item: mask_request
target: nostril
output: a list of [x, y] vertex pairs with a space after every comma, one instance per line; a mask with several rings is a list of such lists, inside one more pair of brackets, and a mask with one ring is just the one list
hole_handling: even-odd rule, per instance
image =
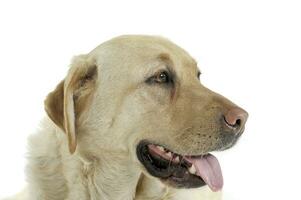
[[241, 119], [237, 119], [235, 125], [233, 126], [240, 126], [241, 124]]
[[226, 124], [228, 126], [232, 128], [236, 128], [241, 126], [241, 119], [237, 119], [237, 120], [233, 122], [229, 122], [226, 118], [227, 117], [224, 117], [224, 121]]
[[231, 128], [239, 129], [241, 127], [245, 124], [248, 117], [248, 116], [247, 112], [240, 108], [236, 108], [238, 107], [230, 109], [226, 115], [224, 115], [224, 120], [227, 126]]

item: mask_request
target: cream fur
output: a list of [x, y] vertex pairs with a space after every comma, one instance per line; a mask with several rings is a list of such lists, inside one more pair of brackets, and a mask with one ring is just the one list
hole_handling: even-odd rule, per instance
[[[214, 136], [209, 142], [203, 140], [201, 145], [197, 145], [192, 142], [196, 139], [193, 133], [193, 129], [186, 133], [188, 139], [170, 140], [186, 127], [180, 127], [177, 120], [188, 119], [181, 125], [197, 123], [195, 118], [204, 124], [210, 124], [210, 128], [204, 129], [204, 134], [215, 134], [210, 132], [214, 122], [203, 119], [199, 112], [202, 109], [207, 109], [206, 105], [215, 105], [214, 99], [219, 99], [226, 106], [235, 106], [231, 102], [202, 86], [196, 78], [197, 68], [195, 61], [182, 49], [165, 39], [148, 36], [123, 36], [104, 43], [88, 54], [77, 57], [73, 62], [64, 84], [64, 94], [77, 95], [78, 99], [69, 98], [63, 102], [65, 120], [60, 122], [59, 111], [46, 104], [46, 109], [49, 115], [43, 119], [39, 130], [29, 138], [29, 147], [27, 173], [28, 186], [24, 191], [11, 199], [16, 200], [155, 200], [216, 200], [221, 199], [221, 192], [213, 193], [206, 187], [198, 189], [174, 189], [164, 184], [156, 178], [150, 176], [136, 158], [135, 146], [142, 139], [152, 139], [159, 142], [169, 141], [168, 146], [180, 153], [202, 153], [208, 151], [215, 142]], [[162, 89], [145, 86], [143, 80], [157, 70], [163, 68], [166, 63], [164, 59], [170, 59], [171, 65], [179, 76], [181, 82], [181, 89], [177, 90], [173, 102], [169, 102], [169, 95]], [[82, 74], [88, 73], [86, 68], [91, 65], [97, 65], [95, 83], [89, 85], [90, 78], [84, 79]], [[196, 104], [193, 109], [198, 111], [189, 110], [181, 111], [186, 105]], [[74, 68], [84, 69], [75, 77]], [[170, 104], [179, 110], [170, 111]], [[158, 54], [164, 54], [163, 59], [157, 59]], [[216, 114], [212, 111], [206, 114], [207, 117]], [[71, 122], [71, 134], [67, 131]], [[202, 98], [202, 105], [197, 98]], [[158, 114], [164, 116], [158, 119]], [[69, 86], [72, 82], [72, 91]], [[166, 130], [166, 134], [161, 133]], [[62, 102], [53, 102], [58, 104]]]

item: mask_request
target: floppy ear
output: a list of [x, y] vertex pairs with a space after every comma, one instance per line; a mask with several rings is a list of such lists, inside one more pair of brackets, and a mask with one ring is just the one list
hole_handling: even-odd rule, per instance
[[89, 108], [87, 107], [93, 96], [97, 78], [97, 66], [92, 62], [88, 62], [85, 56], [80, 56], [75, 59], [72, 64], [67, 76], [64, 80], [59, 83], [55, 90], [48, 95], [44, 103], [46, 112], [52, 121], [66, 133], [68, 140], [69, 150], [71, 154], [75, 152], [77, 144], [77, 131], [79, 126], [81, 122], [81, 117], [85, 111]]

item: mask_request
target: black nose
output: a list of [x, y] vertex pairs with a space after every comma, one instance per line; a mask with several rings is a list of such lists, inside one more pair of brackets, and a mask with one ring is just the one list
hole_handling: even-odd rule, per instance
[[241, 131], [241, 130], [244, 126], [248, 118], [248, 113], [244, 110], [238, 107], [233, 107], [235, 108], [231, 108], [224, 116], [224, 121], [227, 127], [230, 129], [235, 130], [232, 132], [237, 133]]

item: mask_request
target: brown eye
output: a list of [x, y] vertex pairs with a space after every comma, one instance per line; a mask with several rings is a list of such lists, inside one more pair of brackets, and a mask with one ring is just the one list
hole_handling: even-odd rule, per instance
[[154, 79], [155, 77], [155, 82], [160, 83], [168, 83], [169, 81], [169, 76], [167, 72], [165, 71], [161, 71], [163, 72], [160, 72], [156, 75], [155, 75]]
[[167, 84], [172, 83], [172, 80], [168, 72], [166, 71], [160, 71], [156, 73], [152, 76], [148, 78], [145, 82], [149, 84]]

